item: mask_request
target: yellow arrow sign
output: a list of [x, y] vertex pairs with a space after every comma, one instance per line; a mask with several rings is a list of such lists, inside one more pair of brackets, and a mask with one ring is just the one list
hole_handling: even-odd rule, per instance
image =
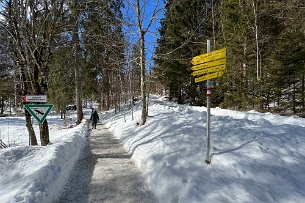
[[217, 60], [223, 58], [227, 57], [226, 56], [226, 48], [222, 48], [224, 49], [221, 49], [214, 51], [199, 55], [193, 58], [191, 62], [192, 62], [193, 65], [197, 65], [203, 63], [205, 63], [211, 61]]
[[207, 68], [221, 65], [226, 64], [226, 58], [224, 58], [219, 60], [218, 60], [206, 63], [205, 63], [191, 67], [193, 68], [190, 69], [194, 70], [198, 70]]
[[196, 71], [195, 70], [192, 74], [192, 76], [202, 75], [203, 74], [210, 73], [218, 71], [225, 70], [225, 65], [219, 65], [221, 66], [217, 66], [209, 68]]
[[195, 83], [201, 82], [207, 80], [214, 78], [215, 78], [219, 77], [223, 75], [223, 73], [221, 70], [220, 72], [216, 72], [211, 74], [202, 76], [198, 78], [195, 78]]

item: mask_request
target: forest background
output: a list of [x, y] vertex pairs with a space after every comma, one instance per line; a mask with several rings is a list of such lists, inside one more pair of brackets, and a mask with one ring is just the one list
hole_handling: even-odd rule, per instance
[[[88, 103], [97, 102], [99, 110], [103, 111], [114, 107], [116, 112], [121, 110], [121, 105], [128, 105], [132, 111], [133, 101], [140, 99], [142, 104], [142, 115], [140, 124], [144, 126], [148, 113], [149, 93], [167, 94], [170, 100], [191, 105], [206, 105], [205, 83], [195, 83], [191, 71], [191, 59], [195, 56], [206, 52], [206, 39], [212, 40], [212, 50], [227, 47], [227, 67], [223, 76], [213, 81], [212, 105], [237, 110], [247, 110], [254, 109], [262, 112], [269, 111], [285, 115], [289, 113], [305, 117], [305, 3], [301, 0], [280, 0], [276, 1], [264, 0], [170, 0], [166, 1], [154, 0], [133, 0], [123, 1], [105, 0], [101, 1], [57, 0], [48, 1], [44, 0], [1, 0], [0, 23], [0, 85], [0, 110], [2, 115], [7, 108], [11, 112], [23, 111], [20, 95], [48, 95], [48, 103], [52, 103], [58, 112], [70, 104], [76, 104], [79, 124], [83, 118], [82, 107]], [[38, 144], [29, 113], [25, 111], [26, 122], [32, 145]], [[47, 120], [40, 127], [41, 145], [49, 144]]]

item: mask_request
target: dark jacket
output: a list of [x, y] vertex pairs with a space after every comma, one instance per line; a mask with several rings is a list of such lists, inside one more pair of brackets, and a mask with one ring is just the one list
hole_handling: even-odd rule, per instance
[[98, 111], [94, 110], [91, 115], [90, 119], [92, 122], [93, 123], [97, 123], [98, 120], [99, 122], [99, 117], [97, 112]]

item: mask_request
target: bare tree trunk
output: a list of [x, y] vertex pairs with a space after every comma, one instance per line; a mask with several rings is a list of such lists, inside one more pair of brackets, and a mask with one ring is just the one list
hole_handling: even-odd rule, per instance
[[114, 107], [115, 105], [114, 101], [115, 101], [114, 94], [115, 90], [114, 92], [114, 86], [112, 85], [110, 85], [111, 84], [113, 83], [114, 85], [113, 80], [114, 82], [113, 75], [113, 71], [111, 71], [110, 77], [109, 77], [110, 94], [110, 108]]
[[147, 100], [146, 113], [147, 117], [148, 116], [148, 112], [149, 104], [150, 94], [148, 89], [147, 96]]
[[104, 102], [105, 104], [104, 99], [104, 95], [102, 91], [101, 90], [100, 99], [100, 111], [103, 111], [104, 109], [104, 104], [105, 106]]
[[257, 5], [255, 0], [253, 0], [252, 2], [254, 17], [255, 29], [255, 33], [256, 49], [256, 59], [257, 75], [257, 80], [261, 79], [260, 78], [259, 69], [259, 49], [258, 36], [258, 32], [257, 17]]
[[246, 96], [248, 92], [247, 83], [248, 85], [248, 79], [247, 62], [247, 37], [245, 36], [242, 38], [244, 39], [243, 48], [243, 58], [242, 69], [241, 86], [240, 88], [242, 89], [241, 96], [242, 94], [241, 105], [240, 104], [239, 109], [240, 107], [248, 105], [246, 101]]
[[[119, 67], [119, 76], [118, 74], [119, 79], [118, 83], [119, 91], [119, 104], [120, 106], [123, 100], [124, 100], [124, 106], [126, 106], [125, 103], [126, 105], [126, 101], [123, 88], [123, 82], [121, 73], [121, 69]], [[125, 111], [125, 109], [123, 109], [124, 113]], [[125, 113], [124, 114], [124, 119], [125, 117]], [[121, 109], [118, 110], [121, 111]]]
[[117, 93], [118, 92], [114, 91], [113, 102], [114, 100], [115, 114], [119, 113], [118, 112], [117, 99]]
[[148, 112], [150, 97], [151, 87], [151, 83], [152, 75], [151, 77], [151, 72], [150, 70], [148, 81], [147, 79], [148, 84], [147, 82], [148, 85], [147, 90], [147, 106], [146, 107], [147, 109], [146, 110], [148, 111], [146, 112], [148, 117]]
[[295, 82], [293, 82], [293, 86], [292, 97], [292, 109], [294, 114], [296, 114], [296, 86]]
[[72, 15], [73, 21], [75, 24], [73, 38], [74, 47], [75, 51], [74, 55], [75, 63], [75, 94], [77, 113], [77, 119], [76, 124], [80, 124], [83, 118], [82, 104], [81, 95], [81, 86], [80, 71], [80, 67], [78, 63], [77, 62], [80, 56], [79, 32], [78, 27], [78, 19], [79, 11], [77, 11], [77, 6], [75, 1], [74, 9], [75, 10], [71, 11], [75, 13]]
[[[37, 139], [33, 127], [31, 119], [31, 115], [25, 108], [25, 117], [26, 125], [29, 135], [29, 145], [38, 145]], [[21, 66], [21, 76], [23, 83], [23, 92], [22, 90], [23, 95], [27, 95], [28, 91], [27, 79], [26, 78], [24, 70], [26, 68], [23, 66]]]
[[38, 145], [37, 139], [36, 138], [35, 132], [32, 125], [31, 117], [30, 113], [26, 110], [25, 109], [25, 114], [26, 126], [29, 134], [30, 140], [30, 145]]
[[213, 35], [213, 49], [216, 50], [216, 43], [215, 28], [215, 21], [214, 6], [214, 1], [212, 0], [211, 4], [212, 14], [212, 22], [213, 26], [212, 27], [213, 31], [212, 29]]
[[139, 124], [144, 125], [146, 122], [147, 117], [146, 102], [146, 89], [145, 72], [145, 58], [144, 41], [144, 33], [141, 29], [140, 32], [140, 58], [141, 76], [141, 96], [142, 110], [141, 123]]
[[[223, 18], [221, 18], [220, 22], [221, 20], [220, 24], [221, 22], [221, 28], [222, 38], [225, 44], [227, 44], [226, 40], [227, 42], [226, 38], [227, 40], [226, 36], [224, 26]], [[223, 1], [221, 1], [220, 6], [221, 4], [221, 9], [223, 6]]]
[[49, 142], [49, 134], [48, 123], [46, 119], [43, 123], [44, 124], [39, 125], [40, 132], [40, 136], [41, 144], [42, 146], [46, 146]]
[[132, 71], [130, 71], [129, 74], [129, 90], [130, 98], [129, 96], [130, 100], [130, 105], [131, 111], [132, 121], [134, 120], [133, 113], [134, 100], [133, 102], [134, 97], [132, 87]]
[[146, 72], [145, 65], [146, 61], [145, 54], [145, 35], [148, 31], [153, 22], [160, 11], [159, 6], [159, 0], [156, 1], [155, 7], [153, 11], [150, 19], [146, 19], [149, 20], [145, 29], [143, 25], [145, 14], [145, 9], [146, 11], [148, 5], [145, 2], [143, 7], [140, 4], [140, 0], [136, 0], [136, 4], [134, 4], [136, 13], [137, 23], [139, 35], [140, 43], [140, 58], [141, 78], [141, 92], [142, 112], [140, 125], [144, 125], [146, 122], [147, 117], [146, 96], [146, 89], [145, 70]]
[[122, 94], [121, 87], [121, 80], [120, 69], [118, 69], [117, 71], [116, 69], [117, 75], [115, 83], [116, 82], [115, 94], [116, 96], [116, 107], [118, 112], [122, 111], [121, 110], [121, 92]]
[[281, 103], [280, 100], [281, 102], [281, 97], [282, 95], [281, 90], [278, 90], [277, 93], [277, 102], [278, 110], [282, 109], [281, 108]]
[[302, 78], [302, 91], [301, 96], [302, 94], [302, 100], [301, 98], [302, 102], [302, 108], [305, 114], [305, 74], [304, 76], [305, 73], [303, 73]]
[[41, 145], [43, 146], [47, 146], [45, 145], [49, 144], [49, 132], [48, 123], [46, 119], [42, 125], [39, 125], [40, 131], [40, 137]]
[[4, 99], [5, 98], [1, 97], [1, 102], [0, 100], [1, 104], [1, 112], [0, 113], [3, 114], [4, 112]]
[[77, 122], [76, 122], [77, 124], [81, 123], [81, 122], [83, 118], [82, 104], [81, 95], [81, 84], [79, 67], [78, 67], [76, 63], [75, 66], [76, 64], [75, 71], [75, 87], [76, 99], [77, 115]]
[[110, 106], [110, 76], [109, 71], [107, 68], [105, 71], [105, 76], [103, 80], [103, 86], [104, 92], [103, 96], [104, 104], [104, 109], [105, 111], [109, 110]]

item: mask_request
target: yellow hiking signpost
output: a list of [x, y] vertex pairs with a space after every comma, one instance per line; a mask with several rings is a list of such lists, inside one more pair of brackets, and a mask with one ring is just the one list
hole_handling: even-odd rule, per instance
[[219, 77], [223, 75], [223, 72], [216, 72], [214, 73], [202, 76], [198, 78], [195, 78], [195, 83], [201, 82], [207, 80], [208, 80]]
[[207, 98], [207, 113], [206, 130], [207, 134], [206, 139], [206, 158], [205, 162], [208, 164], [212, 163], [211, 162], [210, 149], [210, 104], [211, 90], [212, 88], [210, 84], [210, 79], [216, 78], [222, 76], [226, 67], [226, 48], [225, 48], [210, 52], [210, 40], [207, 40], [207, 53], [199, 55], [194, 57], [191, 62], [194, 66], [192, 68], [193, 71], [192, 76], [200, 76], [197, 78], [195, 78], [195, 83], [201, 82], [206, 80], [207, 82], [206, 94]]
[[[225, 70], [225, 65], [219, 65], [221, 66], [217, 66], [209, 68], [198, 70], [193, 72], [192, 75], [192, 76], [203, 75], [201, 74], [211, 73], [213, 72]], [[196, 83], [196, 79], [197, 79], [196, 77], [195, 81]]]
[[191, 69], [195, 71], [198, 70], [204, 69], [215, 66], [225, 65], [226, 63], [226, 58], [222, 58], [224, 59], [220, 59], [215, 61], [210, 62], [197, 65], [193, 66]]
[[222, 48], [224, 49], [221, 49], [214, 51], [199, 55], [194, 57], [191, 62], [192, 62], [193, 65], [196, 65], [204, 63], [211, 61], [214, 61], [219, 59], [226, 58], [226, 48]]
[[226, 62], [226, 48], [224, 48], [211, 52], [210, 52], [196, 56], [192, 59], [192, 64], [196, 66], [191, 67], [193, 68], [191, 69], [195, 71], [192, 74], [192, 76], [196, 76], [205, 74], [209, 73], [213, 73], [214, 74], [210, 74], [196, 78], [195, 79], [195, 83], [201, 82], [207, 80], [219, 77], [224, 73], [221, 71], [225, 70]]

